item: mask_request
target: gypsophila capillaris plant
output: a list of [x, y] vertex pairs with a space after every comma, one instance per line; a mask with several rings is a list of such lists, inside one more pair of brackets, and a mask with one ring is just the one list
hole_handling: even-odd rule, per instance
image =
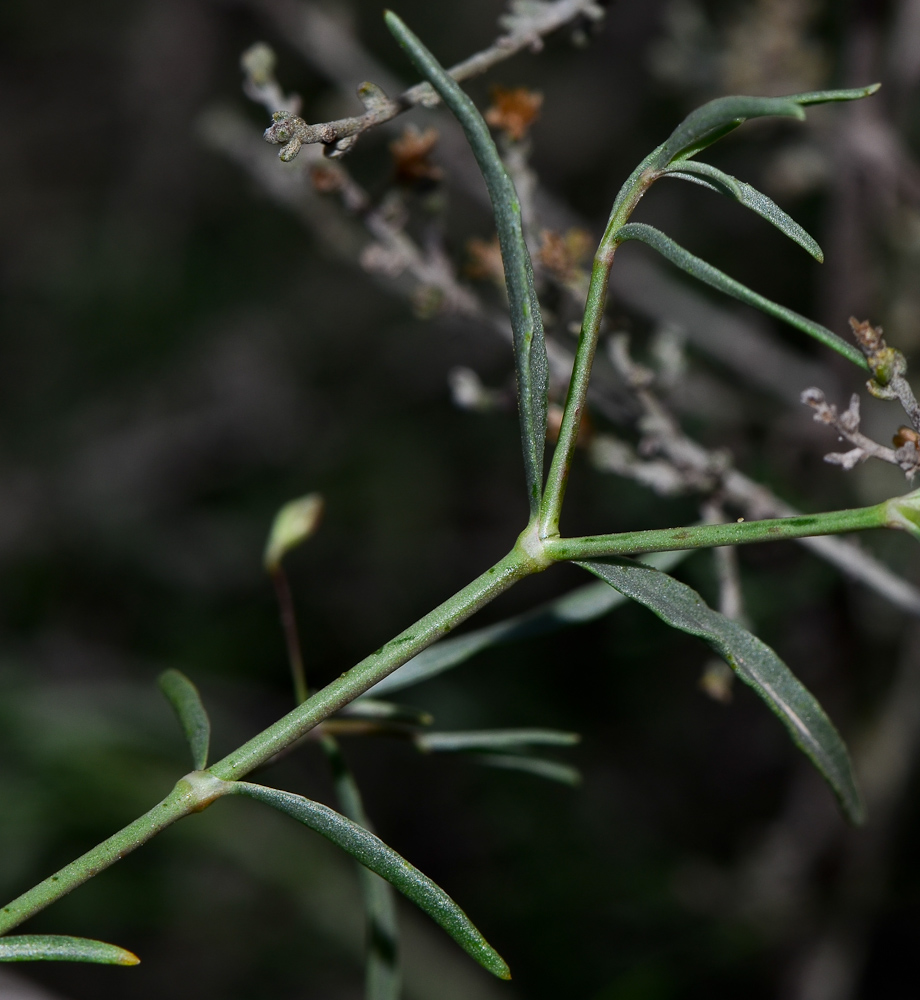
[[[63, 936], [11, 934], [22, 923], [176, 822], [236, 794], [280, 811], [330, 840], [360, 863], [367, 924], [367, 996], [372, 1000], [397, 997], [401, 991], [393, 887], [431, 916], [470, 955], [498, 977], [511, 978], [507, 963], [448, 894], [371, 832], [358, 789], [339, 748], [340, 736], [398, 732], [426, 752], [466, 752], [493, 764], [575, 784], [577, 771], [545, 753], [577, 742], [574, 733], [543, 729], [436, 732], [427, 713], [390, 701], [390, 694], [420, 682], [501, 641], [600, 616], [625, 599], [639, 603], [677, 630], [702, 638], [759, 695], [828, 783], [850, 823], [864, 823], [865, 812], [846, 748], [825, 711], [775, 652], [731, 615], [711, 609], [695, 591], [667, 574], [681, 552], [783, 539], [808, 538], [875, 529], [900, 529], [920, 539], [920, 490], [863, 508], [576, 537], [561, 534], [565, 494], [587, 408], [592, 369], [602, 326], [609, 279], [619, 246], [630, 241], [643, 242], [693, 278], [782, 321], [866, 371], [871, 394], [901, 403], [910, 422], [895, 433], [894, 449], [874, 442], [860, 431], [858, 397], [841, 414], [816, 387], [806, 390], [802, 399], [853, 448], [827, 458], [847, 469], [873, 456], [898, 466], [912, 479], [920, 463], [920, 409], [909, 386], [903, 356], [885, 343], [879, 328], [853, 320], [855, 346], [830, 330], [762, 296], [684, 249], [656, 228], [629, 220], [640, 201], [657, 181], [669, 178], [701, 185], [757, 213], [819, 261], [823, 255], [815, 240], [764, 194], [696, 157], [748, 119], [775, 116], [803, 119], [809, 105], [866, 99], [877, 87], [821, 91], [779, 97], [723, 96], [694, 111], [637, 166], [622, 186], [593, 259], [581, 329], [564, 404], [554, 418], [555, 441], [546, 460], [550, 367], [531, 259], [524, 233], [520, 196], [483, 117], [455, 79], [489, 65], [489, 57], [448, 74], [396, 14], [386, 13], [387, 26], [425, 82], [395, 101], [370, 83], [358, 88], [365, 114], [314, 126], [295, 115], [296, 103], [276, 85], [265, 50], [249, 50], [247, 68], [250, 95], [276, 109], [265, 139], [281, 146], [280, 158], [291, 162], [306, 144], [322, 143], [333, 158], [348, 151], [362, 132], [395, 116], [409, 104], [443, 102], [459, 120], [485, 179], [497, 228], [511, 323], [528, 518], [506, 555], [475, 580], [320, 690], [310, 691], [283, 557], [317, 530], [323, 502], [313, 494], [283, 507], [271, 529], [264, 564], [277, 593], [297, 704], [287, 715], [221, 759], [209, 764], [210, 720], [193, 683], [177, 670], [164, 673], [160, 684], [188, 739], [193, 766], [168, 796], [131, 824], [1, 908], [0, 960], [67, 960], [129, 965], [139, 961], [130, 951], [97, 941]], [[573, 563], [600, 580], [529, 614], [456, 637], [445, 638], [481, 608], [528, 576], [550, 570], [558, 563]], [[245, 780], [310, 734], [319, 741], [331, 767], [340, 811], [294, 793]], [[612, 362], [672, 446], [682, 439], [657, 409], [648, 371], [633, 363], [623, 338], [611, 342]], [[590, 18], [600, 14], [591, 4], [556, 3], [545, 31], [571, 18], [574, 7]], [[418, 132], [413, 153], [421, 164], [428, 140]], [[666, 485], [668, 472], [649, 466], [644, 474]], [[607, 452], [607, 462], [629, 463]]]

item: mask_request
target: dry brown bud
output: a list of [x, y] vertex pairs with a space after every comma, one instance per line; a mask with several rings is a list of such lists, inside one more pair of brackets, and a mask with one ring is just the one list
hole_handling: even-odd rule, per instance
[[590, 234], [584, 229], [569, 229], [564, 235], [548, 230], [542, 231], [540, 248], [537, 252], [538, 259], [544, 267], [563, 281], [568, 280], [576, 274], [580, 265], [591, 250], [592, 243]]
[[484, 115], [487, 124], [506, 132], [509, 138], [515, 141], [519, 141], [524, 138], [530, 126], [537, 119], [543, 100], [543, 95], [523, 87], [511, 89], [495, 86], [492, 90], [492, 103]]
[[895, 448], [900, 448], [909, 443], [915, 446], [920, 446], [920, 434], [912, 428], [905, 426], [900, 426], [892, 440]]
[[310, 171], [310, 178], [313, 186], [316, 191], [323, 194], [335, 193], [343, 188], [344, 180], [341, 168], [330, 162], [321, 162], [313, 164]]
[[873, 353], [885, 346], [882, 327], [872, 327], [869, 321], [857, 321], [854, 317], [850, 317], [849, 322], [855, 338], [860, 348], [867, 354]]
[[396, 179], [400, 183], [410, 185], [440, 181], [443, 176], [443, 170], [430, 161], [430, 156], [439, 138], [438, 132], [430, 127], [423, 132], [413, 125], [408, 125], [399, 138], [390, 143], [389, 147], [394, 163]]

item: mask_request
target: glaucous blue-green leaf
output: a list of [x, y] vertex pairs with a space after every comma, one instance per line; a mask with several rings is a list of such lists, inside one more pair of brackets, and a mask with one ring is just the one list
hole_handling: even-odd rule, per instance
[[677, 127], [661, 147], [655, 165], [660, 169], [680, 160], [687, 159], [720, 139], [748, 119], [771, 116], [781, 116], [804, 119], [803, 106], [821, 103], [859, 99], [875, 92], [880, 85], [875, 84], [864, 88], [830, 91], [819, 91], [781, 97], [728, 96], [716, 99], [691, 112]]
[[469, 97], [397, 15], [389, 11], [384, 15], [387, 26], [417, 69], [431, 84], [463, 128], [486, 183], [492, 205], [503, 261], [513, 333], [519, 409], [531, 517], [537, 514], [542, 493], [548, 377], [545, 341], [540, 310], [534, 286], [531, 258], [523, 236], [520, 202], [513, 183], [502, 162], [487, 125]]
[[864, 370], [868, 370], [867, 361], [860, 351], [825, 327], [789, 309], [762, 296], [686, 250], [654, 227], [640, 223], [627, 223], [618, 230], [616, 236], [617, 243], [634, 240], [647, 244], [684, 271], [700, 281], [738, 300], [755, 307], [803, 332], [839, 353]]
[[861, 99], [876, 93], [881, 87], [881, 83], [874, 83], [863, 87], [846, 89], [826, 90], [807, 92], [791, 95], [790, 99], [803, 106], [835, 102], [844, 102]]
[[527, 773], [537, 777], [574, 787], [580, 784], [582, 779], [580, 771], [575, 767], [551, 760], [518, 754], [503, 754], [486, 753], [474, 755], [474, 759], [479, 763], [488, 766]]
[[158, 679], [159, 686], [175, 711], [190, 747], [195, 770], [203, 770], [207, 765], [210, 736], [210, 721], [195, 685], [181, 671], [170, 669], [161, 674]]
[[130, 951], [107, 943], [91, 939], [59, 935], [18, 935], [0, 937], [0, 962], [37, 961], [56, 961], [85, 962], [128, 966], [137, 965], [141, 960]]
[[865, 820], [865, 811], [846, 748], [837, 731], [815, 698], [798, 680], [772, 649], [737, 623], [709, 607], [696, 591], [666, 574], [641, 564], [619, 559], [597, 559], [577, 563], [625, 596], [647, 607], [670, 626], [703, 639], [725, 659], [742, 681], [753, 688], [785, 725], [795, 743], [811, 760], [835, 793], [847, 817], [857, 825]]
[[[530, 611], [470, 632], [442, 640], [421, 652], [372, 688], [374, 695], [411, 686], [433, 677], [464, 662], [480, 652], [490, 647], [540, 635], [599, 618], [624, 602], [625, 598], [604, 584], [588, 584], [539, 606]], [[641, 560], [664, 570], [669, 570], [692, 553], [686, 551], [652, 553]], [[360, 705], [365, 699], [358, 699], [352, 705]]]
[[664, 175], [693, 182], [730, 197], [765, 219], [803, 248], [820, 262], [824, 260], [823, 252], [817, 242], [796, 222], [767, 196], [751, 186], [706, 163], [691, 161], [683, 161], [667, 169]]
[[415, 903], [443, 928], [461, 947], [487, 969], [500, 978], [510, 979], [510, 972], [506, 963], [488, 943], [459, 906], [436, 884], [366, 829], [351, 821], [329, 807], [295, 794], [251, 783], [235, 782], [233, 791], [265, 803], [292, 817], [325, 837], [355, 858], [368, 869], [386, 880]]
[[580, 742], [581, 734], [547, 729], [516, 728], [516, 729], [484, 730], [421, 733], [414, 736], [413, 741], [418, 748], [426, 752], [507, 751], [518, 751], [535, 746], [572, 746]]

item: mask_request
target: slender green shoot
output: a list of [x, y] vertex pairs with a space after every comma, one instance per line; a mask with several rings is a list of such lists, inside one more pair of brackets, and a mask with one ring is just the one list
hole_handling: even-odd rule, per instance
[[895, 526], [889, 506], [891, 500], [873, 506], [782, 518], [732, 522], [720, 524], [701, 524], [684, 527], [645, 530], [605, 535], [549, 539], [545, 543], [546, 552], [554, 559], [562, 561], [712, 547], [801, 538], [809, 536], [828, 535]]

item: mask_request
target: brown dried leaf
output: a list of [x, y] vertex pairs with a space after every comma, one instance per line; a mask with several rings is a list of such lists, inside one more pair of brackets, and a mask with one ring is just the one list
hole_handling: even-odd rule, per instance
[[439, 133], [433, 128], [428, 128], [423, 132], [413, 125], [408, 125], [399, 138], [390, 143], [389, 147], [394, 163], [396, 180], [400, 183], [408, 185], [437, 182], [443, 178], [443, 170], [429, 159], [439, 137]]
[[492, 90], [492, 103], [485, 113], [485, 120], [491, 126], [502, 130], [514, 141], [519, 141], [524, 138], [530, 126], [537, 119], [543, 100], [543, 94], [520, 87], [511, 89], [495, 86]]
[[541, 231], [541, 244], [537, 252], [537, 258], [544, 267], [562, 281], [568, 281], [578, 273], [581, 264], [591, 251], [592, 245], [591, 235], [586, 230], [575, 228], [567, 231], [564, 235], [548, 230]]
[[326, 194], [335, 193], [343, 188], [345, 181], [342, 169], [332, 162], [320, 162], [312, 165], [310, 171], [311, 184], [318, 193]]

